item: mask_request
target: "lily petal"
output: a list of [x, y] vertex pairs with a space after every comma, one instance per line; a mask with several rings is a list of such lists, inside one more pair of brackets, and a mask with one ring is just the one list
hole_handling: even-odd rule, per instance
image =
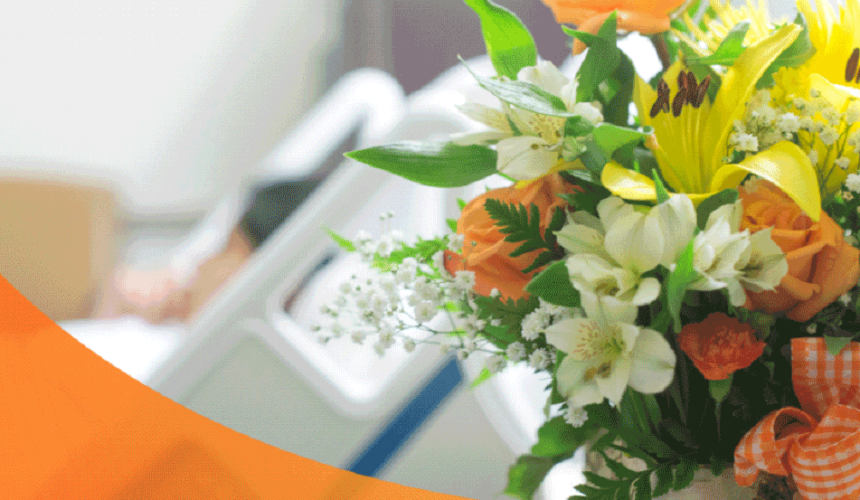
[[[641, 201], [655, 201], [657, 196], [654, 181], [646, 176], [632, 170], [627, 169], [614, 162], [608, 162], [603, 169], [601, 176], [601, 184], [615, 195], [625, 199]], [[714, 193], [685, 193], [692, 202], [696, 206]], [[676, 196], [678, 193], [670, 193], [670, 196]]]
[[788, 141], [782, 141], [764, 151], [752, 156], [737, 164], [723, 165], [715, 174], [711, 182], [711, 191], [716, 192], [726, 188], [734, 188], [746, 174], [750, 173], [770, 181], [782, 190], [806, 212], [813, 221], [819, 221], [821, 212], [821, 196], [816, 172], [808, 157], [800, 147]]

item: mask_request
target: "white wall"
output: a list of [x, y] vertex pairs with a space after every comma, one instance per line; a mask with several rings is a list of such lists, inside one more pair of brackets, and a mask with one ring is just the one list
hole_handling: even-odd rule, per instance
[[[119, 183], [123, 203], [132, 213], [177, 212], [206, 208], [251, 165], [256, 163], [317, 97], [325, 76], [324, 59], [339, 37], [343, 0], [186, 0], [16, 0], [0, 3], [0, 174], [11, 169], [55, 172], [69, 169]], [[13, 164], [12, 159], [36, 161]]]

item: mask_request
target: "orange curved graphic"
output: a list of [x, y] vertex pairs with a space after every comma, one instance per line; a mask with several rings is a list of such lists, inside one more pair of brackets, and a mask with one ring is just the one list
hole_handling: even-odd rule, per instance
[[7, 499], [166, 500], [228, 499], [375, 500], [385, 499], [456, 500], [463, 498], [434, 493], [359, 475], [292, 454], [250, 438], [199, 415], [152, 390], [120, 371], [71, 337], [0, 277], [0, 428], [0, 496]]

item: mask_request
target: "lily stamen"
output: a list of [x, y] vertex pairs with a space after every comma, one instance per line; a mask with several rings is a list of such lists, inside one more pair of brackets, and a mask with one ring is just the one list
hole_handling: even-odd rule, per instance
[[850, 56], [847, 62], [845, 72], [845, 79], [848, 84], [855, 79], [855, 74], [857, 77], [859, 83], [860, 81], [860, 75], [857, 74], [858, 64], [860, 61], [860, 48], [855, 47]]

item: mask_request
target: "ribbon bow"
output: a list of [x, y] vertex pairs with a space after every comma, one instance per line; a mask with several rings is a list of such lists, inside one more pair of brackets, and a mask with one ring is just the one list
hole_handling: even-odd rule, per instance
[[776, 475], [791, 476], [803, 500], [857, 500], [860, 496], [860, 344], [852, 342], [837, 356], [829, 355], [823, 338], [794, 338], [792, 342], [792, 378], [794, 389], [803, 409], [788, 407], [770, 413], [744, 436], [735, 451], [735, 479], [740, 486], [752, 486], [760, 470]]

